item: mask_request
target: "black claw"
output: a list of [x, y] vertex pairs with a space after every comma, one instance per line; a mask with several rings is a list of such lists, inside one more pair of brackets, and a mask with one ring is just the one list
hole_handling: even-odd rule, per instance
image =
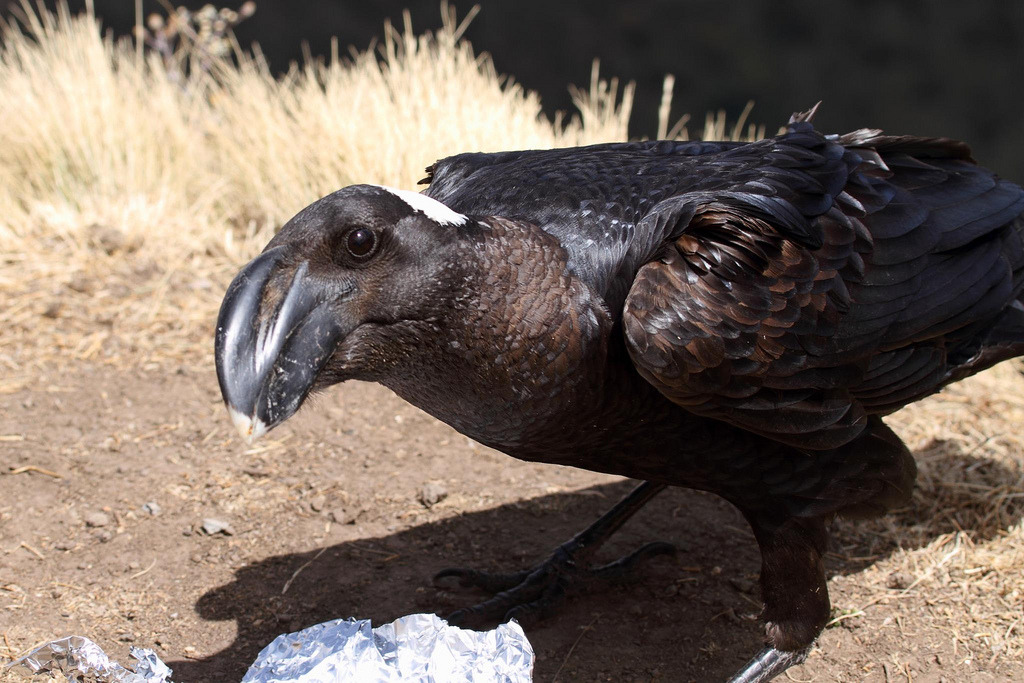
[[529, 625], [547, 619], [557, 612], [565, 600], [567, 592], [561, 584], [555, 584], [548, 587], [538, 599], [515, 606], [506, 613], [504, 618], [506, 622], [514, 618], [522, 625]]
[[456, 625], [472, 622], [515, 618], [521, 622], [544, 619], [552, 615], [567, 595], [583, 593], [614, 581], [620, 581], [640, 563], [653, 556], [676, 553], [675, 546], [662, 542], [649, 543], [620, 560], [593, 569], [590, 564], [592, 557], [612, 533], [656, 494], [665, 488], [665, 484], [644, 482], [595, 522], [554, 551], [551, 557], [532, 569], [511, 573], [489, 573], [471, 569], [453, 568], [443, 569], [434, 576], [434, 585], [443, 589], [442, 581], [455, 578], [460, 586], [478, 588], [494, 594], [491, 598], [471, 607], [457, 610], [448, 616], [448, 623]]
[[677, 554], [677, 548], [672, 544], [665, 542], [653, 542], [645, 545], [628, 555], [617, 560], [592, 570], [592, 577], [596, 580], [610, 583], [619, 582], [629, 579], [638, 565], [654, 557], [665, 555], [673, 555]]
[[457, 610], [450, 615], [447, 620], [450, 625], [466, 625], [483, 624], [489, 622], [507, 621], [507, 615], [520, 604], [537, 599], [544, 592], [525, 582], [511, 591], [501, 592], [489, 599], [472, 606]]
[[445, 568], [433, 576], [434, 586], [445, 588], [444, 581], [457, 578], [458, 586], [481, 589], [494, 596], [471, 607], [458, 610], [449, 615], [448, 621], [451, 625], [504, 621], [514, 617], [521, 623], [533, 623], [547, 618], [556, 612], [567, 596], [584, 593], [626, 580], [639, 564], [653, 557], [676, 553], [675, 545], [663, 542], [649, 543], [620, 559], [599, 567], [591, 568], [584, 562], [582, 567], [579, 555], [586, 557], [586, 549], [572, 541], [556, 549], [549, 559], [532, 569], [510, 573], [490, 573], [472, 569]]
[[459, 588], [476, 588], [487, 592], [496, 593], [508, 590], [522, 583], [529, 575], [529, 570], [511, 573], [491, 573], [478, 570], [463, 568], [445, 568], [434, 575], [433, 580], [435, 587], [446, 588], [443, 582], [447, 579], [457, 579]]
[[456, 626], [460, 626], [465, 623], [466, 619], [469, 615], [469, 611], [466, 609], [460, 609], [453, 612], [446, 617], [446, 620], [449, 625]]

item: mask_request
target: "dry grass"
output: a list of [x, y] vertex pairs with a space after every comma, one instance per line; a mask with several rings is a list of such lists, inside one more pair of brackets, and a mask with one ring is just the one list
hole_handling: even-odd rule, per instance
[[[260, 56], [237, 53], [237, 60], [214, 59], [207, 69], [192, 69], [183, 77], [154, 52], [141, 57], [132, 45], [104, 39], [93, 15], [36, 14], [26, 3], [23, 22], [7, 22], [0, 58], [0, 291], [13, 306], [0, 313], [6, 365], [74, 357], [139, 358], [175, 357], [188, 352], [207, 333], [220, 290], [231, 269], [260, 249], [274, 228], [312, 200], [355, 181], [412, 188], [433, 160], [460, 151], [562, 146], [625, 139], [632, 92], [595, 77], [589, 91], [576, 93], [580, 113], [566, 124], [544, 118], [538, 96], [497, 75], [488, 56], [475, 54], [452, 10], [438, 32], [416, 35], [407, 14], [402, 32], [388, 26], [381, 49], [296, 67], [285, 78], [275, 79]], [[39, 337], [54, 339], [53, 348], [34, 348]]]
[[1006, 363], [945, 389], [942, 393], [903, 409], [889, 420], [916, 455], [919, 471], [913, 502], [908, 508], [874, 521], [838, 522], [836, 557], [864, 570], [834, 581], [843, 584], [845, 602], [836, 603], [836, 622], [867, 617], [904, 628], [900, 621], [926, 622], [946, 638], [935, 645], [963, 660], [990, 662], [999, 656], [1020, 659], [1024, 654], [1024, 447], [1024, 383], [1019, 362]]
[[[26, 24], [5, 26], [0, 61], [0, 336], [0, 395], [30, 384], [41, 367], [84, 361], [123, 364], [208, 363], [212, 323], [222, 290], [235, 268], [263, 245], [275, 227], [314, 198], [356, 181], [412, 187], [432, 160], [459, 151], [562, 146], [625, 139], [633, 90], [594, 77], [589, 90], [575, 93], [580, 113], [569, 122], [546, 120], [537, 96], [498, 76], [490, 60], [474, 52], [452, 12], [438, 32], [416, 35], [407, 16], [402, 31], [388, 27], [381, 50], [304, 65], [276, 80], [258, 55], [219, 61], [175, 81], [159, 56], [104, 39], [94, 16], [33, 14]], [[972, 657], [1021, 656], [1024, 651], [1024, 458], [1024, 383], [1016, 367], [1002, 366], [899, 413], [892, 421], [918, 455], [921, 471], [915, 504], [905, 512], [872, 523], [840, 524], [839, 557], [885, 558], [841, 579], [844, 589], [838, 624], [881, 613], [914, 616], [947, 631], [956, 651]], [[704, 137], [740, 136], [742, 123], [727, 132], [723, 116], [709, 117]], [[669, 128], [665, 104], [661, 131], [685, 136], [685, 127]]]

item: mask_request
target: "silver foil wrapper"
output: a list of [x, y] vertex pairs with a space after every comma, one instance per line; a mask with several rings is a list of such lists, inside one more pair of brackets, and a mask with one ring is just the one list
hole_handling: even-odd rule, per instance
[[[367, 683], [415, 682], [420, 683], [460, 682], [475, 683], [530, 683], [535, 656], [532, 647], [518, 623], [511, 621], [490, 631], [481, 632], [453, 627], [433, 614], [413, 614], [373, 629], [369, 620], [344, 619], [322, 623], [294, 633], [279, 636], [261, 651], [243, 679], [243, 683], [334, 683], [348, 681]], [[6, 667], [28, 675], [39, 674], [65, 675], [66, 680], [84, 683], [171, 683], [171, 671], [152, 650], [134, 647], [129, 651], [137, 661], [133, 671], [114, 662], [92, 640], [79, 636], [71, 636], [47, 643]]]
[[412, 681], [420, 683], [437, 683], [453, 681], [472, 683], [527, 683], [532, 680], [534, 657], [533, 649], [518, 623], [511, 621], [490, 631], [480, 632], [451, 626], [434, 614], [413, 614], [373, 629], [369, 620], [334, 620], [278, 637], [262, 651], [243, 679], [243, 683], [280, 683], [302, 681], [306, 683], [332, 683], [342, 681], [369, 683]]
[[98, 645], [87, 638], [79, 636], [70, 636], [53, 641], [35, 649], [25, 656], [9, 664], [8, 668], [30, 675], [39, 674], [63, 674], [67, 680], [82, 683], [170, 683], [171, 670], [159, 658], [153, 650], [133, 647], [129, 651], [137, 661], [133, 671], [109, 659]]

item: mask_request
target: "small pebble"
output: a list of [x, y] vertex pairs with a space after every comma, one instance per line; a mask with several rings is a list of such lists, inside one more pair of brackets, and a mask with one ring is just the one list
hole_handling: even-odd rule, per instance
[[346, 523], [346, 517], [344, 509], [336, 508], [328, 512], [328, 518], [333, 522], [337, 524], [342, 524]]
[[52, 300], [47, 304], [42, 313], [43, 317], [54, 319], [59, 317], [61, 309], [63, 308], [63, 302], [59, 300]]
[[87, 293], [91, 291], [93, 287], [92, 281], [83, 273], [80, 272], [73, 275], [67, 285], [68, 288], [76, 292], [83, 293]]
[[110, 523], [110, 519], [108, 515], [99, 511], [95, 511], [85, 515], [84, 520], [86, 526], [94, 528], [104, 527]]
[[128, 241], [122, 231], [114, 227], [95, 224], [88, 229], [95, 244], [107, 254], [111, 255], [117, 251], [126, 249]]
[[887, 587], [891, 589], [905, 589], [913, 583], [914, 579], [909, 573], [901, 571], [892, 572], [888, 577], [887, 582]]
[[317, 496], [310, 500], [309, 505], [312, 511], [319, 512], [323, 510], [326, 504], [326, 497], [321, 495], [322, 496]]
[[420, 488], [417, 496], [420, 503], [429, 508], [448, 497], [448, 491], [442, 484], [434, 482], [428, 482]]
[[209, 535], [214, 535], [220, 533], [227, 535], [234, 535], [234, 531], [229, 523], [213, 518], [203, 518], [201, 527], [204, 532]]
[[142, 505], [142, 510], [146, 512], [152, 516], [156, 516], [160, 514], [162, 510], [161, 506], [155, 501], [150, 501]]

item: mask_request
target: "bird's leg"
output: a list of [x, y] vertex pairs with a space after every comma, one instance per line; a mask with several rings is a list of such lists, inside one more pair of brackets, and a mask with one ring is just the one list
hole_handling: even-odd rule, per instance
[[674, 546], [661, 542], [649, 543], [623, 558], [599, 567], [590, 566], [594, 554], [615, 531], [667, 485], [645, 481], [591, 525], [557, 548], [550, 558], [533, 568], [513, 573], [489, 573], [471, 569], [451, 568], [443, 570], [433, 577], [436, 585], [448, 578], [456, 578], [461, 586], [479, 588], [496, 594], [491, 598], [474, 606], [458, 610], [447, 617], [449, 623], [458, 624], [469, 622], [506, 621], [513, 617], [520, 621], [543, 618], [551, 614], [567, 594], [583, 592], [623, 579], [640, 561], [653, 556], [675, 552]]
[[752, 659], [728, 683], [763, 683], [804, 661], [813, 643], [827, 622], [830, 612], [830, 605], [822, 557], [827, 543], [827, 532], [821, 519], [804, 519], [798, 518], [772, 519], [762, 514], [746, 513], [762, 552], [761, 585], [764, 604], [763, 617], [765, 622], [767, 646]]

